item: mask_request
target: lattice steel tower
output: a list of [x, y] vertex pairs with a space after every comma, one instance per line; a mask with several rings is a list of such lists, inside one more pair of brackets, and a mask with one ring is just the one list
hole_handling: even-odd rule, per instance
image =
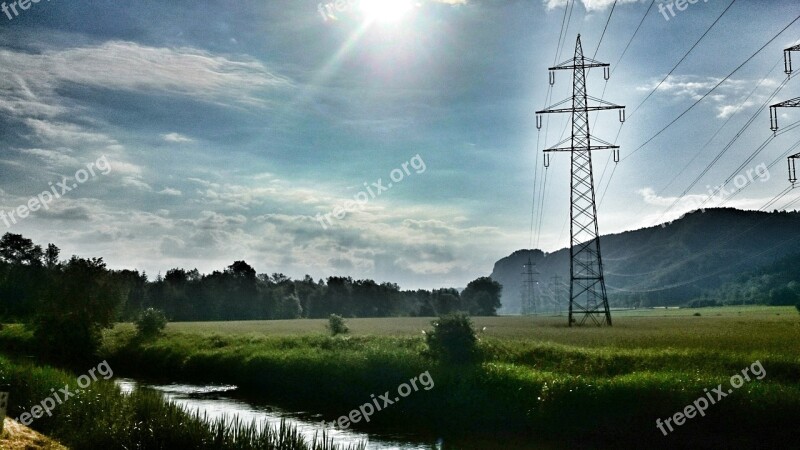
[[[589, 321], [599, 326], [612, 324], [603, 272], [603, 265], [600, 247], [591, 152], [595, 150], [612, 149], [615, 163], [619, 161], [619, 147], [592, 136], [589, 129], [589, 111], [618, 109], [621, 123], [625, 120], [624, 107], [588, 95], [586, 85], [587, 71], [592, 68], [603, 68], [606, 81], [610, 76], [610, 65], [584, 57], [580, 35], [578, 35], [573, 59], [550, 68], [550, 85], [555, 84], [555, 70], [573, 70], [573, 96], [536, 113], [537, 129], [542, 127], [542, 114], [557, 113], [570, 113], [572, 118], [572, 135], [549, 149], [544, 150], [545, 166], [549, 167], [549, 153], [563, 151], [571, 153], [571, 199], [570, 286], [569, 327], [575, 323], [582, 325]], [[598, 104], [593, 106], [588, 103], [590, 99]], [[562, 107], [570, 102], [572, 107]], [[591, 145], [596, 141], [602, 145]]]
[[[795, 108], [800, 107], [800, 97], [794, 99], [775, 104], [770, 106], [770, 121], [771, 129], [776, 135], [779, 128], [778, 123], [778, 108]], [[784, 49], [785, 69], [787, 76], [791, 77], [793, 71], [792, 66], [792, 52], [800, 52], [800, 45]], [[793, 185], [797, 182], [796, 167], [796, 160], [800, 159], [800, 153], [788, 156], [789, 180]]]
[[537, 301], [536, 288], [538, 284], [537, 276], [539, 273], [536, 269], [535, 265], [529, 256], [527, 264], [523, 265], [521, 292], [521, 313], [524, 315], [535, 315], [537, 312]]

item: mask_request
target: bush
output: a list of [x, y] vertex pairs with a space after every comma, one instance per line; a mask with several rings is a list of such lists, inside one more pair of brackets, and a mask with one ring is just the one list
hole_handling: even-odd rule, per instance
[[460, 364], [476, 361], [478, 355], [477, 348], [477, 336], [470, 317], [463, 313], [455, 313], [440, 317], [438, 321], [431, 322], [434, 327], [433, 331], [426, 333], [426, 341], [431, 355], [444, 362]]
[[327, 327], [333, 336], [340, 334], [345, 334], [349, 332], [349, 329], [346, 324], [342, 316], [335, 314], [330, 314]]
[[799, 313], [800, 313], [800, 303], [799, 303], [796, 305], [795, 306]]
[[168, 322], [163, 312], [153, 308], [149, 308], [140, 313], [140, 314], [135, 321], [135, 326], [137, 330], [137, 335], [144, 338], [151, 338], [160, 335]]
[[708, 299], [695, 299], [687, 304], [687, 307], [692, 309], [699, 308], [719, 307], [724, 306], [718, 302], [714, 300]]

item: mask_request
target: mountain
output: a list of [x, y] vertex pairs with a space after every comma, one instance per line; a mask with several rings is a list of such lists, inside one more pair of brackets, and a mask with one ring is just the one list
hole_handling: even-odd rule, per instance
[[[741, 274], [756, 271], [788, 256], [800, 253], [800, 212], [760, 212], [721, 208], [693, 212], [671, 223], [617, 234], [602, 236], [600, 241], [609, 300], [612, 306], [649, 305], [679, 305], [713, 291], [738, 279]], [[568, 297], [569, 275], [569, 250], [565, 248], [552, 253], [545, 253], [539, 250], [519, 250], [495, 263], [491, 278], [504, 285], [500, 314], [518, 314], [521, 310], [521, 293], [523, 265], [530, 259], [536, 265], [539, 297], [548, 304], [545, 311], [552, 311], [555, 307], [551, 300], [555, 294], [564, 305]], [[553, 279], [556, 275], [562, 278], [554, 287]]]

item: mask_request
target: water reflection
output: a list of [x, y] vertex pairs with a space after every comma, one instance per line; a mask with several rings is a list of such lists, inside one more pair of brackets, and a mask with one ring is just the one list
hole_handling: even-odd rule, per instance
[[[261, 428], [265, 423], [278, 428], [282, 420], [293, 426], [310, 442], [314, 439], [315, 434], [321, 434], [322, 417], [302, 412], [292, 412], [265, 405], [256, 405], [234, 398], [233, 394], [238, 388], [233, 385], [209, 385], [205, 386], [182, 384], [152, 385], [138, 382], [131, 379], [117, 379], [116, 383], [124, 393], [129, 393], [140, 386], [158, 391], [167, 399], [182, 407], [185, 411], [206, 414], [210, 420], [226, 417], [238, 416], [242, 422], [249, 423], [253, 421]], [[369, 450], [397, 449], [408, 450], [426, 450], [440, 446], [416, 442], [407, 437], [381, 435], [328, 428], [328, 435], [335, 443], [346, 445], [366, 442]]]

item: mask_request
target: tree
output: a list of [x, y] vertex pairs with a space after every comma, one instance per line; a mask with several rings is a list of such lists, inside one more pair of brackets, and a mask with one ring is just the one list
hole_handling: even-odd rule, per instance
[[55, 269], [59, 264], [60, 249], [54, 244], [50, 243], [45, 251], [44, 256], [44, 262], [46, 267], [51, 270]]
[[41, 297], [33, 323], [35, 337], [41, 346], [42, 350], [57, 359], [72, 363], [79, 363], [94, 355], [100, 343], [102, 329], [111, 327], [122, 297], [119, 286], [107, 270], [102, 258], [83, 259], [73, 256], [53, 278]]
[[500, 299], [502, 290], [502, 285], [488, 277], [481, 277], [468, 284], [466, 289], [462, 293], [462, 298], [469, 309], [469, 312], [474, 315], [489, 316], [495, 316], [497, 309], [501, 307], [501, 303]]
[[37, 265], [41, 265], [41, 261], [44, 255], [41, 246], [33, 244], [32, 240], [25, 238], [19, 234], [6, 233], [0, 240], [0, 258], [11, 264]]
[[236, 261], [229, 266], [227, 272], [232, 274], [237, 277], [255, 280], [256, 276], [256, 270], [244, 261]]

